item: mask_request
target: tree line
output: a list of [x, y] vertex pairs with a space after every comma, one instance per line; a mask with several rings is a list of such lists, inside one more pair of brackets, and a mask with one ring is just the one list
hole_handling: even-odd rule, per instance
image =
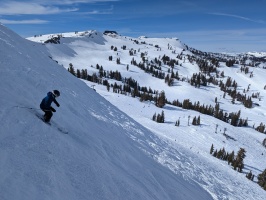
[[[210, 150], [210, 154], [215, 157], [221, 160], [227, 161], [228, 163], [228, 165], [232, 166], [233, 169], [241, 173], [243, 172], [244, 166], [244, 159], [246, 156], [246, 151], [244, 148], [240, 148], [236, 155], [234, 151], [230, 152], [232, 153], [226, 152], [224, 148], [220, 149], [221, 150], [214, 149], [214, 145], [212, 143]], [[258, 180], [257, 183], [258, 184], [265, 190], [266, 190], [266, 168], [262, 173], [258, 174], [257, 179]], [[246, 173], [246, 178], [247, 178], [252, 181], [254, 181], [255, 174], [252, 174], [252, 171], [248, 171], [250, 172]]]

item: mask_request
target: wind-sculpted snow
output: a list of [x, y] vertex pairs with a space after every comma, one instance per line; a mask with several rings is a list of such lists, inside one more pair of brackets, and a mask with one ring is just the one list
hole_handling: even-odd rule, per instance
[[[156, 199], [160, 200], [173, 199], [212, 199], [210, 194], [196, 182], [189, 178], [185, 178], [179, 173], [175, 173], [156, 161], [156, 157], [160, 157], [160, 152], [149, 145], [153, 143], [166, 144], [158, 137], [111, 104], [81, 81], [77, 79], [54, 61], [44, 45], [31, 42], [21, 38], [16, 34], [0, 25], [0, 64], [0, 87], [1, 91], [0, 106], [0, 199], [6, 200], [17, 199], [38, 200], [45, 199], [57, 200], [110, 199]], [[62, 93], [58, 100], [60, 106], [54, 114], [50, 126], [41, 121], [35, 114], [43, 114], [38, 105], [49, 90], [57, 89]], [[68, 131], [68, 135], [60, 133], [52, 123], [62, 126]]]

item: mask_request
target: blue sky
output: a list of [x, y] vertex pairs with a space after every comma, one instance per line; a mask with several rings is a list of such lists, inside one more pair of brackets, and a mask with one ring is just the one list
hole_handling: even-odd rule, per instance
[[116, 30], [120, 35], [136, 37], [144, 35], [150, 37], [176, 37], [189, 46], [205, 51], [223, 52], [266, 51], [266, 0], [162, 0], [18, 0], [14, 1], [6, 0], [1, 0], [0, 15], [0, 22], [14, 31], [23, 37], [26, 37], [43, 34], [91, 30], [105, 31], [103, 30]]

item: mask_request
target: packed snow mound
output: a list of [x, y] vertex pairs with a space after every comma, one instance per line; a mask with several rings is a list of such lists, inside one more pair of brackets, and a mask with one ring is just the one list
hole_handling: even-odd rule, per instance
[[[69, 73], [52, 59], [45, 46], [25, 40], [0, 24], [0, 55], [1, 69], [0, 77], [1, 81], [0, 86], [2, 94], [0, 101], [0, 119], [1, 123], [0, 130], [0, 199], [25, 199], [29, 200], [42, 199], [60, 200], [87, 199], [101, 200], [106, 199], [185, 199], [212, 199], [210, 195], [195, 182], [173, 173], [167, 168], [157, 163], [152, 157], [159, 153], [150, 147], [148, 141], [155, 143], [158, 139], [156, 136], [116, 108], [82, 82]], [[43, 113], [39, 108], [40, 102], [47, 92], [54, 89], [60, 90], [61, 95], [58, 99], [60, 107], [55, 107], [57, 111], [52, 118], [50, 127], [35, 116]], [[56, 127], [62, 127], [68, 131], [67, 135], [60, 132]]]

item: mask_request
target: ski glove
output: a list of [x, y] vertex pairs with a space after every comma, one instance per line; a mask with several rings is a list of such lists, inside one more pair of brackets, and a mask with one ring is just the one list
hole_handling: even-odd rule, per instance
[[59, 103], [55, 104], [58, 106], [56, 107], [60, 107], [60, 104]]
[[52, 107], [50, 107], [50, 108], [52, 112], [56, 112], [56, 110]]

